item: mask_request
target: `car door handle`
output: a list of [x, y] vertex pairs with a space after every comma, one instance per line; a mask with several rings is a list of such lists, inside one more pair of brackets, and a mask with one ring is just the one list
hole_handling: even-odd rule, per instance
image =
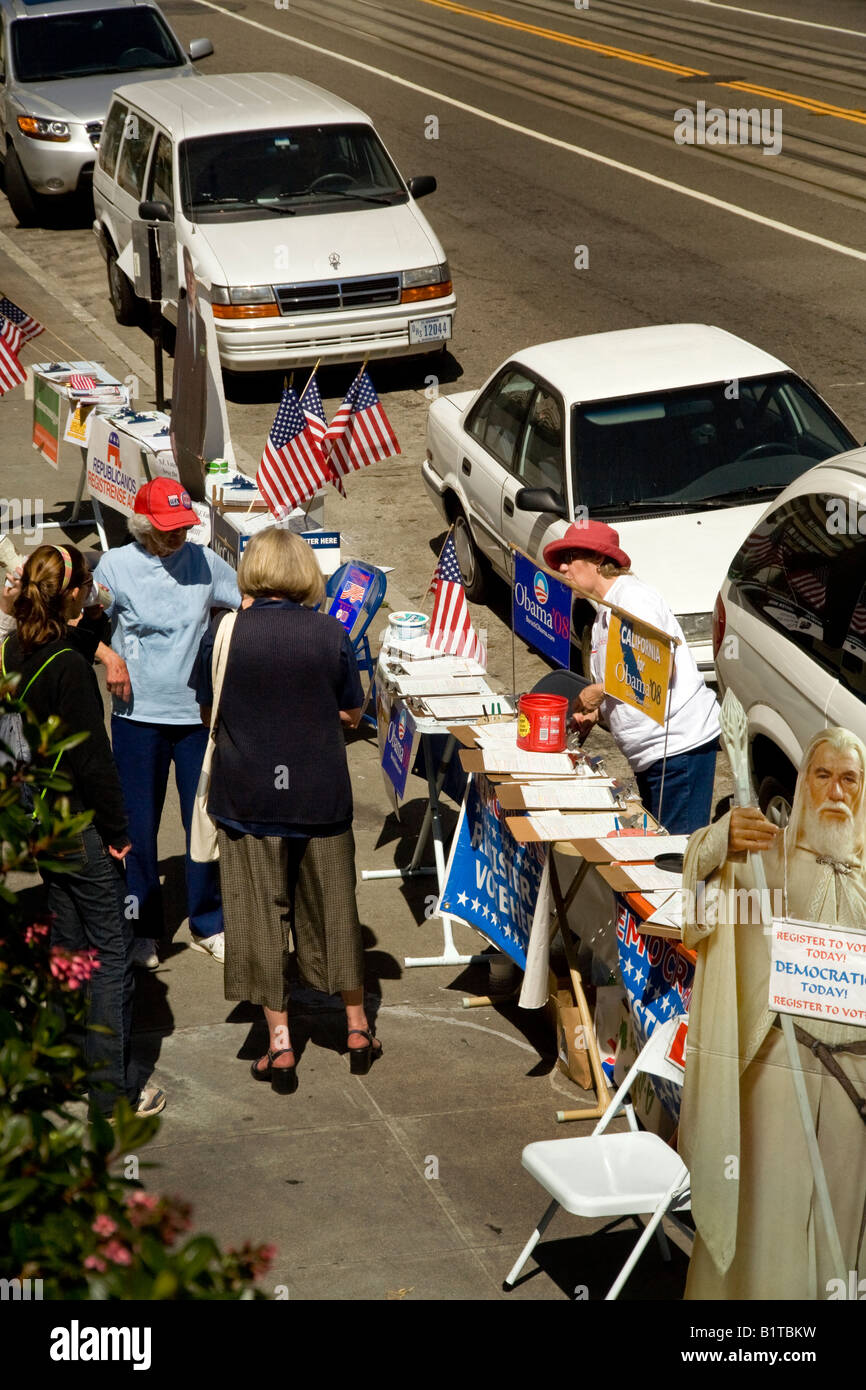
[[505, 498], [503, 502], [503, 509], [508, 516], [514, 516], [514, 504], [513, 500], [509, 498]]
[[467, 476], [471, 474], [472, 466], [470, 461], [465, 456], [462, 460], [461, 467], [462, 472]]

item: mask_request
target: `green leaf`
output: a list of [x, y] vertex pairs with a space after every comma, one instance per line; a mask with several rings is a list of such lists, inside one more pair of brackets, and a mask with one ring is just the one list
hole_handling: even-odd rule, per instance
[[22, 1202], [39, 1188], [39, 1178], [22, 1178], [0, 1184], [0, 1211], [9, 1211]]
[[212, 1238], [204, 1235], [195, 1236], [183, 1246], [175, 1258], [175, 1264], [181, 1276], [186, 1280], [193, 1280], [214, 1260], [220, 1260], [220, 1251]]

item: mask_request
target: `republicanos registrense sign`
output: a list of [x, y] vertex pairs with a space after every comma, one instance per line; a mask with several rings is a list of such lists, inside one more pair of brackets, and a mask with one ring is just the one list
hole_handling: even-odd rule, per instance
[[459, 918], [477, 929], [492, 943], [525, 969], [527, 948], [538, 901], [546, 849], [541, 843], [518, 843], [511, 834], [490, 783], [482, 776], [470, 776], [446, 872], [446, 880], [439, 904], [439, 911]]
[[572, 590], [561, 581], [537, 568], [524, 555], [514, 552], [513, 631], [534, 649], [560, 666], [570, 668], [570, 645]]

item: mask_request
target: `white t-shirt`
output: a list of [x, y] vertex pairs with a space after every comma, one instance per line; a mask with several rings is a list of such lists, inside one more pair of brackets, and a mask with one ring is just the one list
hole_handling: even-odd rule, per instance
[[[718, 702], [699, 671], [677, 620], [660, 594], [632, 575], [623, 575], [616, 580], [605, 596], [608, 601], [679, 639], [671, 680], [670, 709], [666, 749], [668, 758], [698, 748], [718, 737], [720, 731]], [[665, 755], [665, 727], [637, 709], [614, 697], [605, 696], [601, 712], [617, 745], [636, 773], [642, 772]], [[608, 607], [600, 606], [592, 631], [591, 669], [593, 681], [603, 684], [610, 615]]]

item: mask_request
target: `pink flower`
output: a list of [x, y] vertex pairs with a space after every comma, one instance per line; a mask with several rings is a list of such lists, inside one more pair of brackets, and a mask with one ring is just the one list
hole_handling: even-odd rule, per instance
[[105, 1261], [97, 1255], [91, 1255], [84, 1259], [84, 1268], [94, 1270], [102, 1274], [107, 1268]]
[[117, 1240], [110, 1240], [102, 1249], [101, 1253], [115, 1264], [127, 1266], [132, 1263], [132, 1255], [129, 1249]]
[[91, 978], [94, 971], [100, 968], [97, 953], [93, 948], [72, 953], [61, 947], [51, 947], [50, 974], [69, 989], [76, 989]]
[[136, 1190], [127, 1197], [127, 1201], [128, 1205], [142, 1207], [152, 1212], [157, 1208], [159, 1200], [155, 1195], [144, 1192], [140, 1190]]
[[106, 1238], [112, 1236], [118, 1228], [116, 1223], [109, 1217], [105, 1214], [100, 1214], [93, 1222], [91, 1228], [94, 1233], [101, 1237]]
[[25, 941], [30, 944], [48, 935], [49, 931], [49, 925], [41, 923], [33, 923], [26, 928], [25, 933]]

